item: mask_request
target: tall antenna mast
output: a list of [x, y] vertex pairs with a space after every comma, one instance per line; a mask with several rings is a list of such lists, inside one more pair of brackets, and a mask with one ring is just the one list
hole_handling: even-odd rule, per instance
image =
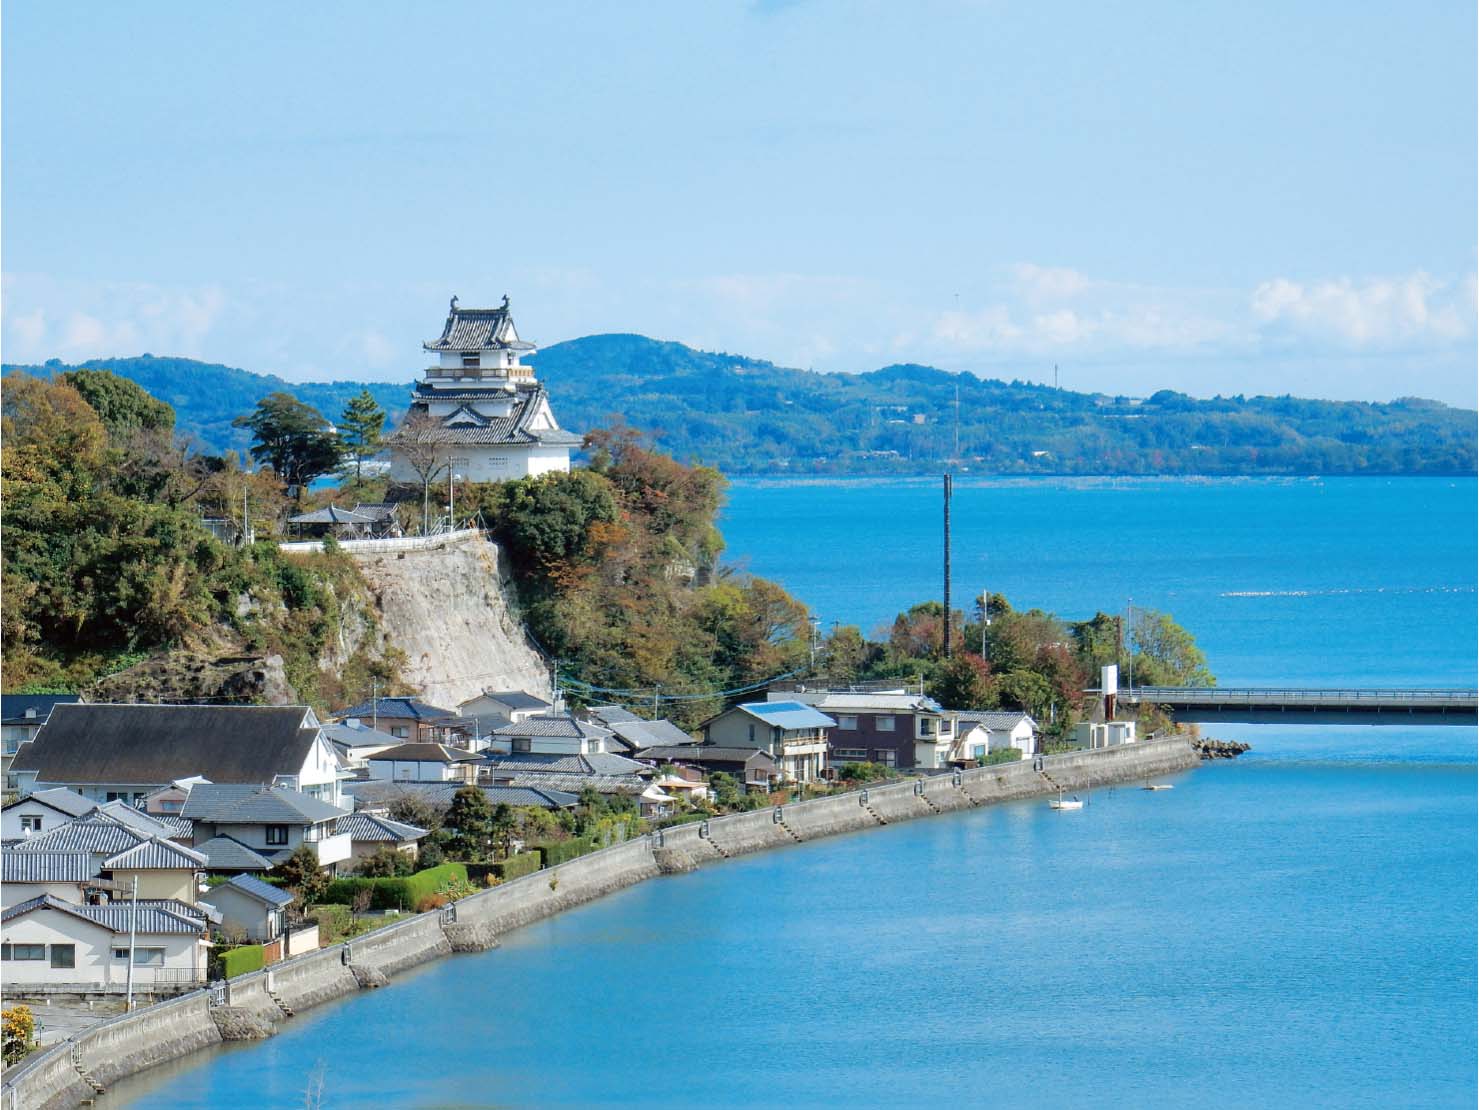
[[951, 655], [951, 501], [953, 490], [953, 476], [947, 472], [943, 477], [944, 542], [943, 583], [944, 616], [943, 623], [943, 655], [947, 660]]

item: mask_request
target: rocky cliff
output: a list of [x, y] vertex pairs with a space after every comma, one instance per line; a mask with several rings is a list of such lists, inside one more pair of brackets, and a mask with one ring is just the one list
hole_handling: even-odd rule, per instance
[[422, 699], [447, 709], [487, 688], [525, 690], [548, 698], [551, 678], [545, 664], [529, 644], [512, 603], [513, 584], [501, 562], [497, 545], [471, 537], [428, 550], [353, 553], [353, 558], [374, 600], [379, 629], [387, 644], [405, 654], [399, 673], [403, 683], [419, 690]]

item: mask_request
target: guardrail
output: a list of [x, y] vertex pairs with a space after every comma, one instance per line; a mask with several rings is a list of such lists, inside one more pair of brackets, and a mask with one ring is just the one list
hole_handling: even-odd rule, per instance
[[[456, 542], [486, 535], [482, 528], [471, 528], [425, 536], [414, 536], [382, 539], [338, 540], [339, 549], [354, 553], [373, 553], [435, 549], [451, 542]], [[285, 553], [314, 553], [323, 551], [323, 540], [282, 542], [278, 544], [279, 550]]]
[[1193, 701], [1204, 704], [1293, 703], [1322, 704], [1415, 704], [1479, 706], [1479, 691], [1468, 689], [1323, 688], [1240, 687], [1236, 688], [1201, 687], [1133, 687], [1120, 692], [1120, 700], [1175, 703]]

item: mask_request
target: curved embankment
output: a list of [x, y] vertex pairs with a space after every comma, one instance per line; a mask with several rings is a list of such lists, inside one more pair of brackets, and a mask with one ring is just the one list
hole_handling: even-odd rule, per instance
[[514, 929], [652, 877], [689, 870], [735, 856], [830, 835], [999, 802], [1152, 777], [1189, 769], [1199, 762], [1187, 738], [1174, 737], [1116, 748], [1044, 757], [1040, 771], [1030, 762], [999, 765], [878, 786], [839, 795], [661, 830], [475, 894], [441, 910], [417, 915], [369, 934], [114, 1019], [77, 1034], [5, 1073], [2, 1110], [49, 1110], [75, 1106], [125, 1076], [222, 1041], [267, 1035], [298, 1011], [363, 988], [379, 986], [399, 971], [451, 952], [485, 950]]

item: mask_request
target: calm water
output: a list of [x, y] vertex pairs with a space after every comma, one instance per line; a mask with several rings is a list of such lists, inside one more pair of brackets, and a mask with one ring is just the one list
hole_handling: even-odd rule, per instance
[[[118, 1086], [108, 1106], [301, 1107], [311, 1075], [323, 1069], [326, 1106], [411, 1106], [956, 1104], [1154, 1106], [1474, 1106], [1476, 1095], [1476, 807], [1474, 731], [1461, 729], [1216, 728], [1259, 746], [1242, 760], [1181, 776], [1173, 792], [1101, 791], [1076, 815], [1028, 802], [827, 840], [645, 885], [523, 931], [496, 952], [441, 961], [398, 982], [298, 1017], [270, 1042], [216, 1051]], [[1169, 609], [1197, 633], [1222, 681], [1473, 683], [1475, 667], [1475, 483], [1369, 481], [1002, 483], [957, 488], [958, 560], [962, 595], [986, 586], [1073, 617], [1135, 601]], [[780, 578], [826, 617], [873, 625], [933, 592], [938, 558], [934, 490], [923, 484], [735, 488], [725, 533], [755, 571]]]

